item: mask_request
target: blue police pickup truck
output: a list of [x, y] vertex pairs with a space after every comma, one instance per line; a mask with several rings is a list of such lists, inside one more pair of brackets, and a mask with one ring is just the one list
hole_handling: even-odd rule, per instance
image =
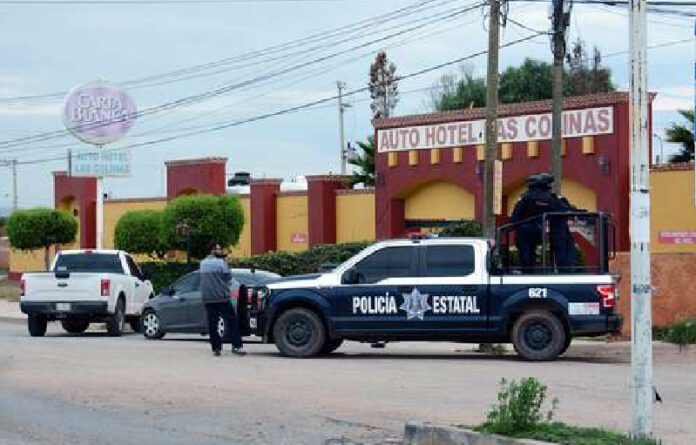
[[326, 274], [296, 276], [270, 283], [258, 290], [252, 302], [250, 323], [253, 333], [274, 344], [283, 355], [294, 357], [309, 357], [331, 353], [346, 340], [374, 343], [396, 341], [450, 341], [468, 343], [512, 343], [519, 356], [528, 360], [551, 360], [564, 353], [575, 336], [597, 336], [620, 331], [622, 318], [614, 312], [617, 299], [616, 277], [599, 270], [595, 273], [522, 273], [518, 271], [499, 272], [487, 240], [475, 238], [436, 238], [432, 239], [395, 240], [375, 243]]

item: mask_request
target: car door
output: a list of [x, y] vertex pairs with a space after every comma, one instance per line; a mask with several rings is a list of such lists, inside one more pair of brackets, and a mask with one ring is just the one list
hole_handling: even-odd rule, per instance
[[188, 305], [194, 301], [197, 293], [200, 300], [200, 292], [196, 292], [200, 284], [200, 275], [196, 272], [192, 272], [179, 279], [170, 287], [172, 295], [164, 296], [164, 300], [160, 306], [160, 314], [162, 321], [167, 330], [182, 330], [189, 329], [189, 324], [188, 314], [189, 310]]
[[485, 267], [485, 262], [477, 260], [476, 247], [472, 244], [451, 244], [447, 245], [427, 244], [421, 247], [420, 273], [421, 277], [418, 288], [420, 293], [427, 296], [429, 310], [418, 326], [432, 332], [453, 332], [482, 331], [486, 330], [487, 302], [487, 283], [485, 271], [481, 270]]
[[149, 297], [150, 291], [142, 273], [135, 262], [130, 255], [125, 255], [126, 264], [128, 268], [133, 285], [133, 292], [132, 305], [135, 312], [140, 313], [142, 310], [142, 306]]
[[404, 295], [411, 295], [418, 284], [417, 270], [418, 258], [416, 245], [403, 245], [386, 247], [375, 252], [362, 259], [351, 268], [355, 270], [359, 279], [357, 283], [345, 283], [345, 277], [348, 272], [344, 273], [341, 284], [325, 292], [331, 300], [332, 317], [337, 331], [348, 333], [392, 332], [398, 333], [408, 329], [409, 324], [406, 311], [402, 308], [404, 304]]

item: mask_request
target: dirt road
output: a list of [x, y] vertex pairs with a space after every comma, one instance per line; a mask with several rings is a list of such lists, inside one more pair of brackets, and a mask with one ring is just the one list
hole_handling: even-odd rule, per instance
[[[149, 444], [234, 443], [310, 444], [329, 443], [398, 443], [407, 419], [446, 424], [457, 423], [473, 424], [481, 421], [494, 398], [500, 378], [538, 377], [549, 386], [550, 396], [561, 399], [557, 418], [567, 422], [625, 430], [629, 429], [630, 344], [575, 343], [563, 359], [549, 363], [526, 363], [513, 356], [483, 356], [472, 352], [472, 345], [412, 343], [390, 344], [383, 351], [349, 342], [328, 358], [297, 360], [280, 357], [273, 345], [248, 344], [249, 356], [241, 358], [227, 353], [221, 358], [212, 357], [205, 339], [196, 335], [169, 335], [160, 341], [147, 341], [137, 334], [112, 339], [99, 332], [70, 337], [53, 324], [46, 338], [29, 338], [23, 325], [0, 322], [0, 443], [19, 444], [145, 443]], [[655, 353], [655, 382], [665, 402], [655, 408], [655, 433], [669, 444], [696, 444], [693, 410], [696, 404], [696, 350], [679, 353], [675, 347], [658, 344]]]

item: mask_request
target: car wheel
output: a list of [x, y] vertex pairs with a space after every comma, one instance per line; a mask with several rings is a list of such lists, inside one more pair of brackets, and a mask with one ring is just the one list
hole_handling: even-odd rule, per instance
[[283, 355], [295, 357], [311, 357], [317, 355], [320, 351], [325, 342], [325, 330], [323, 324], [318, 315], [309, 309], [301, 308], [294, 308], [282, 313], [276, 321], [273, 327], [274, 340], [278, 349]]
[[28, 315], [28, 329], [31, 337], [41, 337], [45, 335], [47, 328], [47, 321], [46, 317], [38, 315]]
[[320, 351], [319, 354], [322, 355], [327, 355], [333, 352], [339, 348], [342, 344], [343, 343], [343, 339], [339, 338], [340, 339], [327, 339]]
[[107, 324], [107, 329], [108, 335], [116, 337], [121, 336], [125, 326], [125, 307], [124, 301], [121, 297], [117, 302], [114, 314], [108, 319]]
[[567, 335], [559, 318], [547, 311], [531, 311], [520, 316], [515, 322], [512, 333], [512, 342], [517, 353], [524, 359], [534, 361], [542, 361], [551, 360], [557, 357], [562, 351], [563, 347], [567, 340]]
[[560, 352], [559, 351], [559, 355], [562, 355], [566, 353], [568, 349], [571, 344], [572, 337], [570, 335], [566, 335], [566, 340]]
[[149, 339], [158, 339], [162, 338], [166, 334], [162, 331], [160, 318], [154, 310], [146, 310], [143, 314], [141, 323], [142, 325], [142, 331], [144, 336]]
[[82, 333], [88, 329], [90, 323], [89, 320], [72, 318], [67, 318], [69, 319], [62, 320], [61, 323], [65, 331], [72, 334]]

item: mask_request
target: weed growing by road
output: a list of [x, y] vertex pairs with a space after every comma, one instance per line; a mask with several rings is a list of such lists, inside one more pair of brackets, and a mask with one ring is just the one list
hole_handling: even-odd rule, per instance
[[20, 297], [19, 287], [18, 283], [12, 281], [6, 280], [0, 280], [0, 299], [1, 299], [13, 302], [18, 302]]
[[686, 319], [684, 320], [679, 320], [672, 325], [667, 327], [653, 327], [653, 337], [654, 339], [668, 342], [679, 345], [680, 349], [689, 345], [696, 344], [696, 319]]

